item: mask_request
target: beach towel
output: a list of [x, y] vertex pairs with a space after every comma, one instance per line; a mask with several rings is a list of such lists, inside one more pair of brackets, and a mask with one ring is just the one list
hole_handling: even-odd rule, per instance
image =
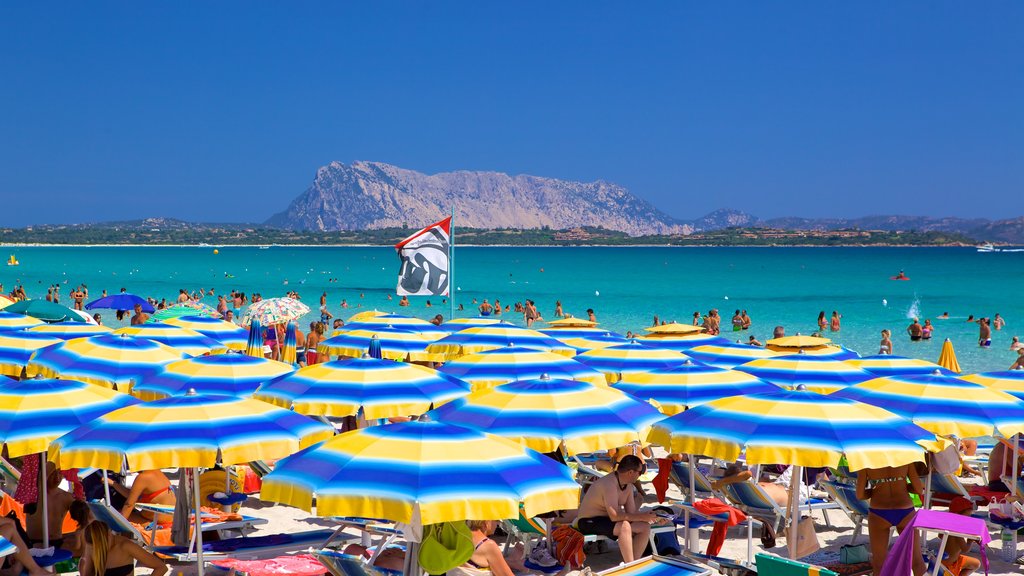
[[669, 485], [671, 473], [673, 469], [672, 464], [672, 460], [668, 458], [657, 458], [658, 468], [658, 475], [653, 479], [652, 484], [656, 492], [659, 503], [664, 503]]
[[881, 571], [881, 576], [906, 576], [912, 574], [914, 543], [914, 537], [917, 527], [925, 527], [940, 530], [946, 530], [970, 534], [977, 537], [981, 544], [981, 562], [987, 575], [989, 566], [986, 550], [986, 546], [991, 540], [989, 533], [983, 520], [940, 511], [921, 509], [900, 535], [886, 559]]
[[584, 537], [580, 532], [568, 525], [561, 525], [552, 532], [551, 536], [555, 544], [555, 556], [558, 563], [573, 570], [580, 569], [585, 561], [586, 556], [583, 550], [584, 542]]
[[694, 509], [703, 514], [711, 516], [727, 513], [729, 518], [725, 521], [716, 521], [713, 530], [706, 552], [709, 556], [717, 556], [722, 548], [727, 535], [728, 527], [734, 526], [746, 520], [746, 516], [742, 511], [727, 504], [716, 498], [712, 498], [693, 503]]

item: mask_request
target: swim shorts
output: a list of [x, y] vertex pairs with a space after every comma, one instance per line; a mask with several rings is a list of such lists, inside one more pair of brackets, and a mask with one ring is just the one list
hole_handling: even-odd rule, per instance
[[612, 539], [616, 538], [614, 534], [615, 524], [609, 517], [598, 516], [596, 517], [580, 518], [577, 523], [578, 528], [580, 532], [585, 535], [598, 535], [607, 537]]
[[991, 342], [990, 338], [985, 340], [981, 341], [980, 340], [979, 345], [983, 347], [987, 347], [991, 346]]

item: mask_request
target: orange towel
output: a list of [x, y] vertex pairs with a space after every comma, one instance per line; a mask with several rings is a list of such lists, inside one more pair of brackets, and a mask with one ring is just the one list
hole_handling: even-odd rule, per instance
[[658, 458], [657, 461], [659, 469], [657, 476], [653, 479], [652, 483], [657, 495], [659, 503], [664, 503], [669, 484], [673, 461], [668, 458]]
[[574, 570], [581, 568], [586, 558], [583, 548], [584, 544], [584, 538], [582, 534], [570, 526], [566, 525], [562, 525], [555, 529], [551, 535], [555, 545], [555, 555], [558, 562], [564, 566]]

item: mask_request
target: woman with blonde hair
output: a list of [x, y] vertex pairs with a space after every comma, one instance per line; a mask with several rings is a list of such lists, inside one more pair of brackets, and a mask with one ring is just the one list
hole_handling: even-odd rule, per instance
[[86, 549], [79, 566], [81, 576], [131, 576], [135, 574], [135, 563], [152, 570], [152, 576], [162, 576], [168, 572], [168, 566], [153, 554], [127, 538], [114, 534], [106, 523], [94, 520], [85, 528]]

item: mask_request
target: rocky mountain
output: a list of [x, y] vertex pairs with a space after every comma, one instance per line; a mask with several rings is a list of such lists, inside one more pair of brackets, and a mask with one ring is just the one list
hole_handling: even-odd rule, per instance
[[335, 161], [319, 169], [311, 186], [291, 203], [285, 211], [276, 214], [265, 222], [270, 226], [293, 230], [362, 230], [404, 226], [416, 227], [444, 218], [454, 207], [457, 225], [476, 228], [566, 229], [585, 226], [598, 226], [634, 235], [688, 233], [692, 228], [660, 211], [621, 186], [603, 181], [585, 183], [525, 175], [510, 176], [505, 173], [461, 171], [428, 175], [383, 163], [358, 161], [348, 165]]

